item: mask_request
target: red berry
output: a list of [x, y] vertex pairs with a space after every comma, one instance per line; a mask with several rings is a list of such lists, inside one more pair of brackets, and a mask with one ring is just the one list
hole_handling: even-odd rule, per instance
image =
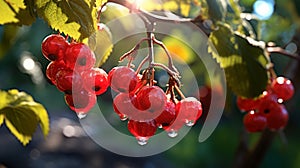
[[156, 124], [154, 120], [145, 121], [141, 121], [129, 120], [128, 123], [128, 129], [131, 134], [135, 136], [138, 141], [139, 144], [141, 145], [145, 145], [150, 137], [154, 135], [157, 129], [157, 128]]
[[165, 105], [163, 112], [156, 118], [155, 119], [156, 122], [159, 127], [168, 127], [176, 118], [175, 105], [172, 101], [168, 100]]
[[125, 120], [127, 117], [131, 119], [136, 117], [138, 113], [138, 111], [134, 104], [136, 97], [135, 95], [131, 95], [127, 93], [120, 93], [114, 98], [113, 102], [113, 106], [114, 110], [119, 116], [121, 120]]
[[262, 114], [257, 112], [251, 111], [244, 116], [243, 122], [245, 127], [248, 132], [258, 132], [262, 131], [266, 128], [267, 124], [267, 120], [265, 116]]
[[72, 94], [65, 94], [65, 102], [67, 103], [71, 110], [75, 111], [77, 113], [86, 113], [95, 105], [97, 100], [96, 95], [92, 94], [87, 93], [89, 92], [84, 91], [80, 91]]
[[137, 94], [137, 99], [139, 106], [140, 110], [146, 110], [152, 113], [158, 113], [160, 114], [164, 109], [167, 99], [166, 95], [162, 89], [160, 87], [156, 86], [144, 86]]
[[284, 77], [277, 77], [276, 79], [272, 81], [271, 87], [274, 93], [280, 98], [284, 101], [289, 99], [293, 96], [294, 92], [294, 87], [291, 81], [288, 79]]
[[94, 54], [87, 45], [86, 45], [82, 43], [72, 43], [66, 50], [64, 60], [66, 64], [69, 68], [74, 69], [80, 72], [81, 71], [91, 69], [94, 65], [96, 61], [96, 59]]
[[82, 81], [83, 83], [81, 76], [75, 71], [73, 71], [69, 69], [63, 69], [59, 71], [58, 72], [56, 76], [56, 85], [59, 90], [66, 93], [70, 94], [74, 91], [78, 91], [82, 90]]
[[42, 45], [42, 52], [45, 57], [46, 58], [51, 61], [61, 60], [64, 56], [64, 53], [68, 45], [69, 45], [65, 38], [62, 36], [57, 34], [53, 34], [48, 36], [43, 40]]
[[237, 105], [240, 111], [241, 110], [243, 112], [245, 112], [253, 110], [257, 108], [259, 101], [258, 99], [246, 98], [238, 97], [237, 100]]
[[107, 76], [108, 76], [106, 72], [103, 69], [99, 68], [92, 68], [92, 69], [85, 71], [81, 74], [82, 78], [84, 82], [84, 86], [86, 90], [93, 93], [97, 95], [99, 95], [103, 93], [107, 90], [108, 86], [108, 81]]
[[47, 67], [46, 71], [46, 75], [49, 80], [50, 80], [52, 84], [56, 85], [56, 76], [59, 71], [63, 69], [66, 69], [65, 65], [63, 61], [52, 61], [54, 62], [50, 62]]
[[175, 109], [177, 114], [180, 119], [184, 120], [187, 126], [191, 126], [199, 119], [202, 114], [202, 107], [201, 102], [196, 99], [197, 98], [192, 97], [188, 97], [183, 99], [176, 104]]
[[287, 111], [284, 105], [278, 104], [274, 106], [273, 106], [268, 113], [265, 113], [265, 115], [267, 119], [267, 127], [271, 130], [272, 130], [276, 131], [284, 128], [287, 124], [289, 116]]
[[128, 67], [122, 66], [114, 68], [109, 72], [109, 79], [111, 88], [115, 91], [120, 92], [130, 92], [134, 90], [138, 81], [137, 76], [134, 70]]

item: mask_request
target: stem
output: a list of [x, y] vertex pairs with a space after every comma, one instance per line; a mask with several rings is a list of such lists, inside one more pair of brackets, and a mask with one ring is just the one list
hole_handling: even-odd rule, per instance
[[290, 58], [295, 59], [298, 61], [300, 61], [300, 56], [298, 55], [287, 52], [287, 51], [280, 47], [267, 47], [266, 50], [267, 48], [267, 52], [272, 53], [278, 53], [286, 56]]
[[174, 87], [177, 92], [181, 98], [182, 99], [186, 98], [185, 97], [181, 90], [180, 89], [177, 85], [174, 85]]
[[120, 57], [120, 61], [122, 61], [126, 58], [131, 55], [133, 55], [133, 57], [135, 57], [138, 49], [139, 49], [142, 42], [147, 41], [150, 39], [148, 38], [144, 38], [142, 39], [129, 51], [125, 53]]
[[161, 47], [162, 47], [166, 54], [168, 58], [168, 65], [169, 69], [170, 69], [178, 74], [179, 74], [178, 70], [175, 68], [172, 58], [169, 52], [166, 47], [163, 43], [163, 42], [160, 41], [156, 39], [154, 39], [154, 43], [160, 46]]

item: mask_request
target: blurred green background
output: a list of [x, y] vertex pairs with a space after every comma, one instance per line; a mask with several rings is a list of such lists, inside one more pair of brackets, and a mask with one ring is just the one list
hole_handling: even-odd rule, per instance
[[[110, 152], [102, 148], [92, 141], [84, 132], [80, 126], [79, 121], [75, 113], [70, 110], [64, 102], [64, 95], [53, 86], [48, 83], [45, 77], [45, 72], [48, 62], [42, 55], [40, 46], [42, 41], [47, 35], [54, 33], [43, 20], [38, 20], [31, 26], [16, 27], [11, 25], [0, 26], [0, 89], [5, 90], [15, 88], [25, 91], [33, 96], [35, 100], [43, 104], [49, 113], [51, 128], [49, 136], [45, 139], [41, 136], [41, 130], [37, 131], [29, 145], [23, 147], [4, 125], [0, 127], [0, 167], [31, 167], [36, 168], [43, 167], [47, 168], [58, 167], [85, 167], [89, 168], [98, 167], [128, 168], [135, 167], [151, 168], [162, 167], [170, 168], [197, 167], [232, 167], [235, 161], [235, 153], [241, 137], [244, 131], [242, 120], [243, 116], [235, 106], [235, 96], [229, 93], [227, 99], [227, 104], [220, 122], [213, 134], [203, 143], [198, 143], [198, 137], [203, 122], [197, 123], [182, 141], [167, 151], [157, 155], [143, 158], [134, 158], [121, 156]], [[300, 167], [300, 138], [299, 134], [300, 126], [300, 116], [299, 112], [300, 104], [300, 95], [299, 90], [300, 78], [299, 74], [300, 70], [298, 62], [287, 57], [274, 53], [271, 57], [278, 75], [283, 74], [293, 80], [296, 91], [294, 98], [286, 103], [287, 108], [290, 114], [290, 121], [282, 136], [277, 135], [260, 167]], [[267, 42], [271, 41], [284, 48], [300, 53], [298, 48], [300, 43], [299, 24], [300, 2], [296, 0], [276, 0], [275, 5], [275, 10], [271, 18], [265, 21], [250, 21], [260, 39]], [[107, 71], [117, 64], [117, 60], [119, 56], [130, 49], [134, 43], [127, 45], [126, 40], [115, 47], [110, 58], [102, 67]], [[200, 64], [200, 60], [195, 59], [189, 64], [195, 74], [199, 76], [198, 82], [205, 85], [205, 72]], [[32, 58], [35, 62], [39, 70], [34, 72], [28, 71], [22, 67], [22, 60], [25, 56]], [[240, 0], [239, 2], [244, 13], [252, 13], [254, 0]], [[111, 99], [109, 94], [105, 94], [99, 97], [104, 105], [111, 106]], [[248, 135], [251, 144], [255, 143], [260, 133]], [[120, 129], [126, 131], [125, 124], [119, 124]], [[138, 37], [129, 40], [136, 41]]]

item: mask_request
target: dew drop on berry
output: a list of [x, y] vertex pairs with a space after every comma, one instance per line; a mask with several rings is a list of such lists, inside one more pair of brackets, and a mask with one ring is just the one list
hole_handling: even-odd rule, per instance
[[121, 115], [119, 116], [121, 121], [125, 121], [129, 118], [127, 116], [123, 114], [124, 115]]
[[136, 138], [139, 145], [143, 146], [147, 144], [148, 142], [148, 138], [144, 137], [138, 137]]
[[87, 113], [82, 112], [78, 112], [80, 113], [77, 113], [77, 117], [80, 119], [82, 119], [86, 117], [87, 115]]
[[171, 130], [167, 132], [167, 135], [172, 138], [175, 138], [178, 134], [178, 132], [172, 129]]
[[190, 127], [194, 125], [195, 124], [193, 120], [186, 120], [186, 126]]

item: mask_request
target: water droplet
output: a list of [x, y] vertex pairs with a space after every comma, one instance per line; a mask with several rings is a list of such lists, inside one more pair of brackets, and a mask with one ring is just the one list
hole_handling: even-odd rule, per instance
[[121, 121], [125, 121], [129, 118], [125, 115], [121, 115], [120, 118]]
[[163, 128], [162, 124], [160, 124], [159, 123], [158, 128], [162, 129], [160, 128]]
[[87, 115], [87, 113], [84, 113], [81, 112], [77, 113], [78, 118], [81, 119], [85, 118]]
[[186, 126], [189, 126], [190, 127], [194, 125], [195, 123], [191, 120], [187, 120], [186, 122]]
[[146, 137], [137, 137], [137, 141], [139, 145], [143, 146], [147, 144], [148, 142], [148, 138]]
[[167, 133], [169, 137], [173, 138], [177, 136], [178, 135], [177, 131], [176, 131], [172, 129], [173, 130], [168, 131], [168, 133]]

